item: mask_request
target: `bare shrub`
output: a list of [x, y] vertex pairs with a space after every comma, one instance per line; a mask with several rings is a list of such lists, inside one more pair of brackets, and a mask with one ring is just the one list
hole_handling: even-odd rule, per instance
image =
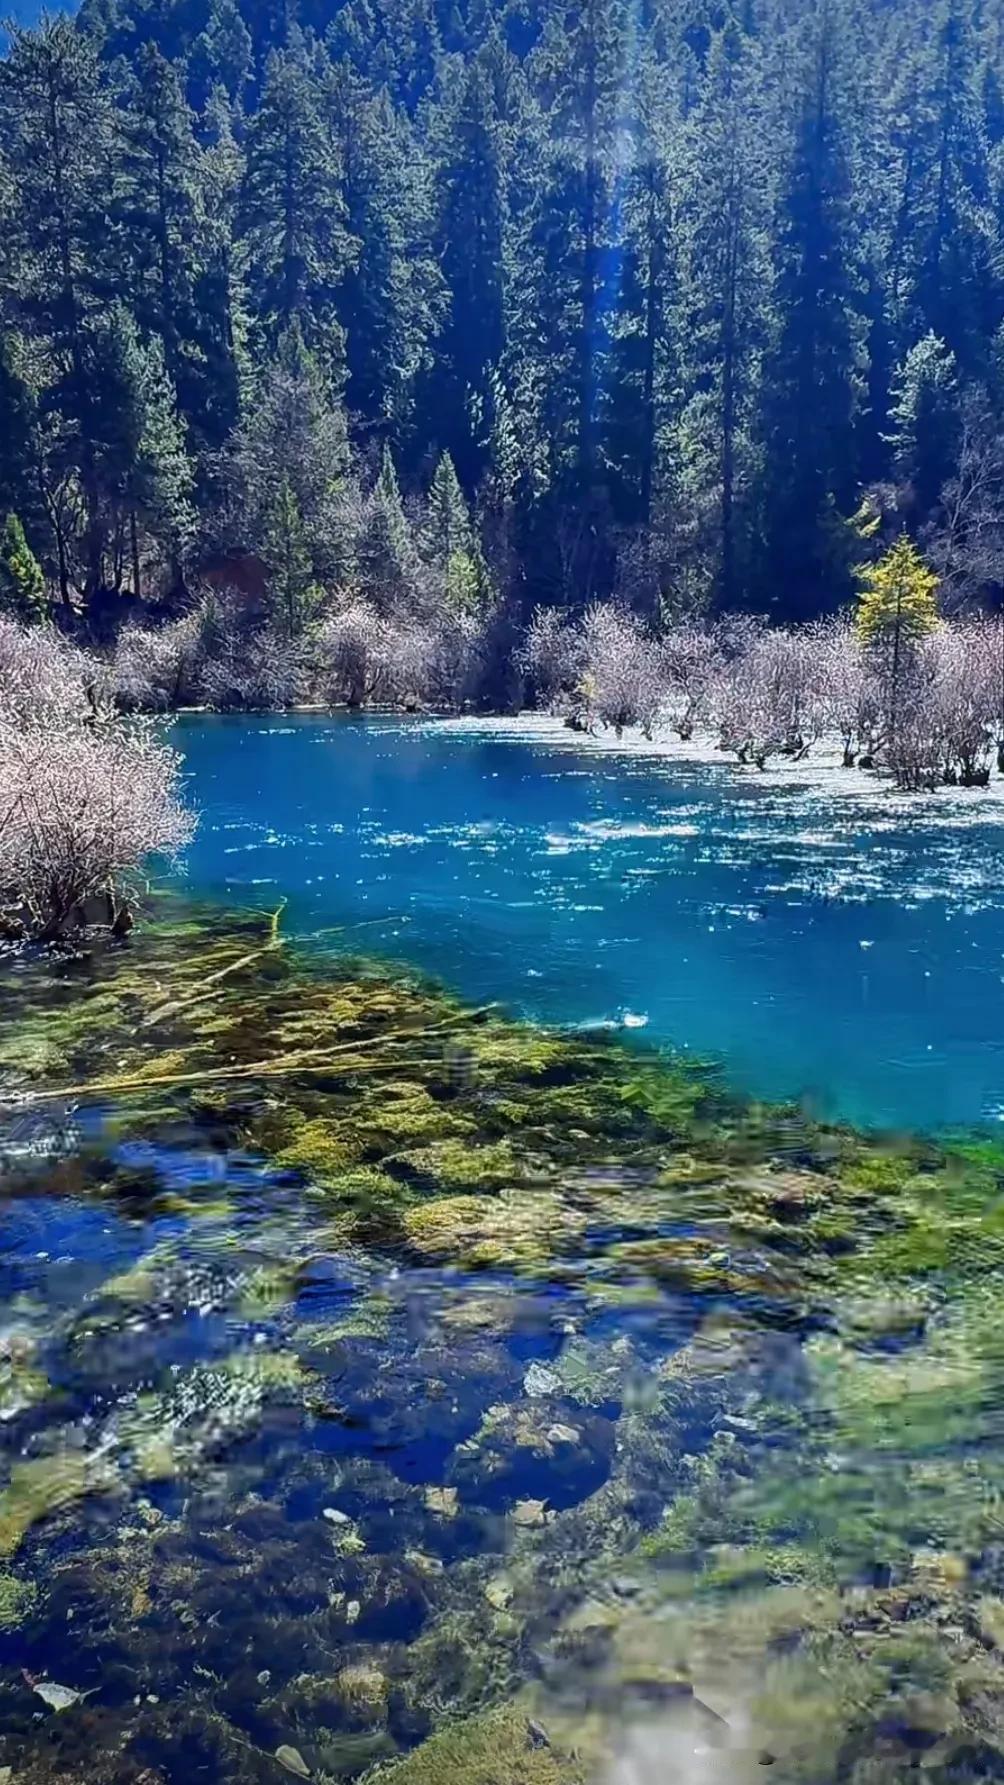
[[7, 933], [51, 940], [77, 925], [96, 920], [126, 928], [130, 898], [144, 860], [152, 852], [169, 853], [182, 846], [192, 825], [178, 798], [180, 759], [157, 738], [149, 723], [104, 717], [87, 724], [72, 716], [22, 724], [8, 713], [0, 715], [0, 913]]
[[976, 619], [941, 627], [922, 643], [922, 719], [940, 756], [942, 779], [965, 786], [982, 785], [988, 781], [1000, 703], [1000, 627], [992, 622]]
[[863, 651], [855, 628], [846, 618], [838, 618], [810, 627], [810, 640], [815, 662], [815, 677], [819, 688], [825, 728], [838, 734], [842, 745], [844, 766], [851, 767], [859, 757], [872, 762], [879, 747], [883, 708], [882, 690], [869, 655]]
[[781, 753], [801, 757], [825, 728], [824, 706], [811, 638], [806, 634], [762, 627], [750, 632], [744, 649], [730, 662], [719, 682], [715, 699], [716, 715], [723, 747], [745, 762], [753, 762], [762, 769], [771, 756]]
[[580, 689], [589, 713], [620, 735], [627, 726], [637, 725], [650, 736], [665, 692], [665, 673], [660, 648], [633, 614], [615, 606], [594, 604], [587, 612], [582, 623], [584, 666]]
[[26, 724], [54, 715], [84, 719], [98, 710], [107, 700], [110, 685], [106, 667], [99, 658], [72, 645], [50, 626], [27, 628], [0, 618], [0, 712], [10, 720]]
[[202, 696], [201, 672], [204, 654], [203, 611], [197, 610], [160, 629], [130, 624], [122, 629], [116, 645], [111, 666], [111, 683], [116, 701], [124, 709], [138, 711], [166, 711], [198, 703]]
[[571, 697], [580, 682], [585, 667], [583, 634], [565, 615], [557, 609], [539, 608], [533, 614], [519, 656], [519, 666], [532, 683], [532, 691], [538, 703], [544, 706], [553, 706]]
[[672, 628], [663, 639], [662, 654], [666, 685], [665, 712], [673, 729], [684, 742], [692, 737], [695, 727], [708, 716], [713, 691], [727, 663], [723, 628], [689, 623]]

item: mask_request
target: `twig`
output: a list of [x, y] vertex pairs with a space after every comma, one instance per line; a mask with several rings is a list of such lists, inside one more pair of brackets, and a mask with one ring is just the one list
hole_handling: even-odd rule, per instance
[[156, 1009], [145, 1018], [140, 1027], [145, 1028], [201, 1003], [215, 994], [207, 990], [234, 973], [252, 964], [283, 946], [283, 940], [279, 935], [279, 923], [287, 902], [285, 898], [269, 917], [269, 939], [264, 946], [241, 957], [208, 976], [198, 992], [184, 999], [169, 1001]]
[[388, 1045], [401, 1045], [460, 1028], [497, 1008], [494, 1003], [471, 1010], [440, 1024], [418, 1029], [403, 1030], [324, 1048], [305, 1050], [299, 1054], [188, 1073], [142, 1074], [17, 1094], [17, 1104], [30, 1104], [137, 1089], [142, 1090], [158, 1086], [167, 1088], [253, 1077], [280, 1077], [325, 1070], [331, 1060]]

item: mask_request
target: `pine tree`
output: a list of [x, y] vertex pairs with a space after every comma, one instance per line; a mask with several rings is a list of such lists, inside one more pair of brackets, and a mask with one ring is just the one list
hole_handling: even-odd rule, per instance
[[442, 314], [442, 283], [431, 247], [431, 198], [427, 165], [409, 123], [396, 115], [386, 94], [376, 96], [346, 67], [330, 83], [328, 101], [332, 125], [340, 144], [346, 224], [359, 249], [342, 282], [336, 307], [346, 336], [347, 404], [363, 424], [399, 439], [410, 417], [418, 374], [430, 360], [432, 342]]
[[188, 81], [193, 104], [201, 110], [205, 107], [213, 91], [218, 88], [225, 92], [231, 101], [241, 101], [250, 76], [253, 62], [253, 43], [246, 24], [234, 0], [211, 0], [208, 17], [204, 28], [196, 39], [188, 60]]
[[0, 614], [27, 624], [40, 622], [44, 617], [46, 608], [45, 583], [41, 567], [28, 545], [23, 526], [17, 515], [10, 513], [6, 519], [0, 539]]
[[321, 352], [332, 371], [342, 362], [343, 340], [335, 316], [336, 294], [357, 247], [346, 231], [339, 154], [324, 117], [321, 52], [311, 47], [299, 29], [291, 30], [287, 47], [270, 53], [260, 105], [249, 125], [242, 216], [252, 299], [267, 342], [273, 347], [284, 329], [297, 322], [308, 345]]
[[504, 130], [486, 67], [477, 60], [468, 67], [453, 96], [448, 95], [438, 121], [436, 185], [436, 248], [446, 287], [446, 315], [426, 396], [436, 420], [436, 435], [449, 452], [466, 488], [475, 488], [486, 468], [492, 423], [493, 380], [502, 361], [506, 339], [506, 258], [507, 204]]
[[427, 501], [426, 548], [430, 559], [442, 576], [445, 601], [448, 609], [454, 613], [478, 611], [488, 596], [488, 576], [468, 508], [451, 459], [444, 453], [438, 462], [431, 482]]
[[120, 114], [117, 214], [126, 248], [126, 266], [132, 305], [140, 326], [161, 335], [168, 369], [183, 393], [184, 344], [192, 329], [192, 297], [202, 251], [202, 192], [200, 154], [194, 135], [194, 121], [183, 94], [177, 69], [149, 43], [139, 53], [134, 79]]
[[142, 594], [141, 545], [144, 536], [152, 540], [170, 565], [174, 581], [181, 577], [181, 563], [193, 521], [190, 505], [192, 474], [176, 403], [159, 338], [142, 339], [131, 313], [122, 305], [113, 306], [101, 327], [93, 329], [89, 342], [89, 381], [91, 392], [88, 419], [100, 503], [101, 581], [115, 591], [122, 589], [128, 575], [135, 595]]
[[288, 481], [310, 546], [312, 577], [328, 585], [340, 579], [346, 572], [346, 538], [338, 501], [348, 464], [345, 417], [315, 357], [308, 350], [296, 323], [282, 336], [275, 359], [264, 369], [250, 397], [233, 442], [229, 466], [236, 492], [236, 544], [263, 552], [275, 490]]
[[898, 476], [909, 485], [913, 503], [921, 519], [927, 518], [936, 504], [956, 462], [960, 420], [959, 396], [954, 356], [943, 342], [931, 332], [912, 348], [894, 376], [890, 413], [891, 431], [889, 438], [894, 450], [894, 467]]
[[771, 181], [766, 159], [762, 59], [733, 22], [712, 39], [700, 96], [688, 122], [681, 201], [683, 249], [681, 347], [686, 363], [685, 386], [691, 393], [680, 424], [681, 490], [694, 515], [698, 537], [707, 529], [711, 543], [706, 573], [720, 607], [734, 606], [750, 567], [751, 499], [755, 468], [755, 427], [759, 404], [761, 360], [769, 337], [769, 234]]
[[861, 398], [864, 345], [851, 206], [851, 146], [847, 137], [853, 111], [845, 60], [847, 47], [837, 6], [819, 0], [809, 30], [794, 143], [780, 200], [772, 302], [777, 321], [776, 343], [768, 359], [763, 470], [764, 554], [757, 593], [774, 605], [780, 598], [789, 617], [803, 618], [842, 597], [849, 560], [838, 548], [841, 515], [850, 512], [856, 492], [856, 418]]
[[271, 617], [281, 633], [289, 639], [299, 638], [318, 605], [319, 591], [313, 578], [311, 545], [296, 493], [288, 476], [284, 476], [270, 498], [265, 512], [262, 545], [262, 554], [268, 569], [268, 594]]
[[675, 165], [679, 127], [675, 96], [657, 65], [646, 58], [639, 75], [630, 169], [622, 179], [619, 207], [621, 268], [615, 309], [611, 317], [610, 374], [604, 396], [604, 454], [610, 466], [614, 511], [621, 522], [651, 526], [656, 490], [668, 481], [664, 460], [667, 437], [673, 421], [678, 384], [679, 206]]
[[[13, 27], [8, 55], [0, 63], [0, 133], [15, 179], [7, 230], [8, 250], [16, 257], [18, 302], [30, 322], [49, 387], [44, 400], [67, 455], [72, 455], [82, 500], [82, 585], [89, 598], [100, 588], [103, 564], [102, 498], [88, 423], [94, 393], [89, 383], [88, 335], [103, 311], [108, 287], [105, 278], [108, 235], [104, 219], [113, 161], [110, 105], [94, 47], [68, 18], [48, 18], [32, 33]], [[65, 588], [69, 569], [63, 562], [60, 575]]]
[[582, 7], [554, 12], [536, 58], [537, 80], [546, 110], [551, 149], [536, 200], [528, 250], [536, 262], [536, 302], [541, 359], [539, 371], [546, 391], [544, 417], [556, 475], [571, 472], [581, 497], [591, 498], [597, 478], [598, 421], [609, 346], [609, 315], [613, 294], [607, 282], [615, 224], [613, 199], [628, 35], [622, 0], [586, 0]]
[[942, 0], [935, 10], [930, 34], [906, 61], [914, 98], [906, 129], [899, 130], [900, 191], [894, 292], [905, 346], [929, 329], [946, 342], [966, 374], [985, 367], [986, 345], [1001, 317], [1001, 296], [995, 273], [988, 148], [977, 83], [977, 47], [970, 9], [963, 0]]
[[364, 596], [386, 613], [407, 606], [414, 589], [414, 544], [402, 504], [395, 466], [389, 449], [385, 446], [378, 478], [367, 504], [365, 522], [357, 548], [358, 570]]

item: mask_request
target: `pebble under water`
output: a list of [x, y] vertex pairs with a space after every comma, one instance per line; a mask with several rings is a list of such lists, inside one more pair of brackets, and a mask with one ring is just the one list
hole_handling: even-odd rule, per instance
[[[4, 1785], [259, 1785], [299, 1776], [327, 1785], [701, 1785], [962, 1782], [1004, 1777], [1004, 1154], [995, 1129], [894, 1139], [824, 1119], [817, 1103], [746, 1103], [720, 1075], [651, 1045], [666, 1017], [653, 972], [626, 985], [620, 944], [593, 985], [582, 967], [592, 931], [571, 924], [568, 956], [545, 949], [538, 992], [503, 985], [564, 922], [557, 903], [595, 881], [607, 936], [655, 784], [670, 803], [665, 769], [588, 760], [559, 748], [417, 732], [412, 837], [431, 766], [464, 751], [486, 808], [469, 858], [445, 770], [443, 834], [415, 847], [385, 842], [388, 809], [407, 805], [401, 727], [237, 725], [209, 788], [198, 751], [231, 728], [198, 720], [185, 733], [205, 815], [190, 880], [226, 896], [212, 905], [167, 896], [131, 941], [69, 958], [11, 955], [0, 963], [0, 1772]], [[659, 857], [654, 905], [677, 900], [686, 934], [698, 935], [710, 875], [747, 884], [769, 872], [722, 839], [819, 795], [753, 786], [727, 795], [746, 815], [712, 820], [719, 768], [695, 770], [690, 794], [712, 861]], [[910, 831], [916, 909], [857, 907], [875, 942], [945, 901], [944, 930], [961, 923], [963, 892], [948, 889], [961, 821], [924, 813], [925, 849]], [[324, 836], [251, 836], [241, 803], [253, 777], [321, 810]], [[528, 759], [560, 780], [525, 847], [514, 832]], [[312, 789], [284, 750], [326, 766], [342, 735], [352, 740], [342, 783]], [[629, 1046], [585, 1018], [649, 1014]], [[863, 810], [851, 795], [842, 851], [865, 859]], [[369, 786], [371, 817], [339, 833], [328, 802], [362, 803]], [[564, 1029], [513, 1021], [485, 1003], [545, 1009]], [[546, 869], [534, 905], [519, 900], [529, 860]], [[412, 923], [365, 927], [405, 898]], [[880, 876], [908, 849], [903, 837], [878, 849]], [[409, 863], [388, 886], [375, 862]]]

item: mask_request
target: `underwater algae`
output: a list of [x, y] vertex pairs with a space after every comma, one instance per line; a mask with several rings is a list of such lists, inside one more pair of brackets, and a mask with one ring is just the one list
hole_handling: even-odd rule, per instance
[[83, 960], [17, 960], [0, 1020], [6, 1331], [0, 1338], [0, 1762], [14, 1781], [383, 1780], [409, 1785], [543, 1785], [664, 1776], [653, 1765], [724, 1766], [728, 1778], [881, 1781], [915, 1770], [950, 1781], [1004, 1773], [1004, 1262], [1000, 1252], [1004, 1150], [985, 1139], [895, 1145], [725, 1096], [713, 1074], [594, 1036], [549, 1034], [458, 1003], [437, 986], [378, 962], [288, 948], [277, 920], [175, 909], [130, 943]]

